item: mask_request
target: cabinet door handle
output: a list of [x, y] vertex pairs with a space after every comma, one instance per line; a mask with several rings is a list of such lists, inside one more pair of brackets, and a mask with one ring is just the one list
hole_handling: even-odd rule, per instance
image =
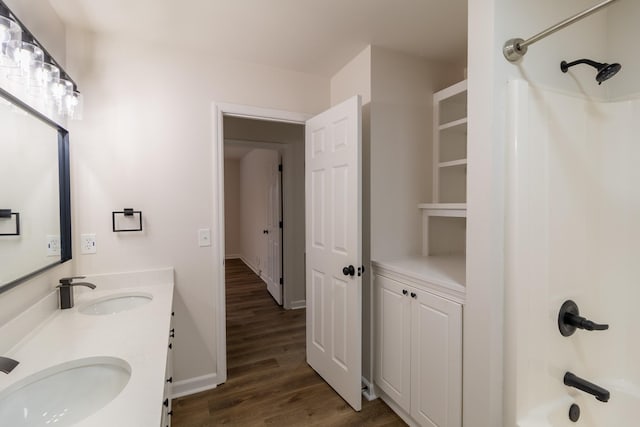
[[164, 400], [163, 403], [164, 406], [167, 407], [169, 406], [169, 402], [168, 398]]
[[417, 299], [417, 297], [416, 293], [412, 292], [411, 293], [411, 297], [415, 299]]
[[172, 383], [172, 377], [170, 377], [165, 381], [168, 383]]
[[409, 292], [405, 289], [403, 289], [402, 292], [402, 294], [406, 296], [408, 293]]
[[175, 328], [174, 328], [170, 330], [170, 335], [168, 335], [172, 338], [175, 337]]

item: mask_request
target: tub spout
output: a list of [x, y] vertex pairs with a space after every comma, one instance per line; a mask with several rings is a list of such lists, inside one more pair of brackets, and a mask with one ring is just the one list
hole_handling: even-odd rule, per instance
[[597, 400], [603, 402], [607, 402], [610, 398], [610, 393], [609, 391], [586, 380], [577, 376], [570, 372], [566, 372], [564, 378], [564, 384], [568, 386], [573, 387], [590, 394], [594, 396]]

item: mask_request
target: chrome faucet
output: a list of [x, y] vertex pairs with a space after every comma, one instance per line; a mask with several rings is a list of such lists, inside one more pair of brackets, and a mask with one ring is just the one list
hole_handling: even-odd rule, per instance
[[610, 393], [609, 391], [586, 380], [577, 376], [570, 372], [566, 372], [564, 378], [564, 384], [568, 386], [576, 388], [592, 395], [599, 401], [603, 402], [607, 402], [610, 398]]
[[9, 374], [19, 363], [19, 362], [13, 359], [6, 357], [4, 357], [0, 356], [0, 371], [5, 372], [3, 373]]
[[60, 285], [56, 286], [59, 288], [60, 309], [68, 309], [74, 307], [73, 286], [85, 286], [95, 290], [96, 285], [86, 282], [81, 282], [73, 283], [73, 280], [78, 279], [84, 279], [86, 276], [78, 276], [74, 277], [69, 277], [60, 279]]

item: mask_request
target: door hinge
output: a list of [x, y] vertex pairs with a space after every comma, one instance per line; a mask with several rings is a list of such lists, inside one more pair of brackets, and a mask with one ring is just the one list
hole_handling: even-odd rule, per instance
[[279, 280], [279, 284], [282, 285], [283, 285], [283, 280], [282, 276]]
[[281, 228], [282, 230], [283, 226], [283, 221], [279, 221], [279, 228]]
[[283, 165], [281, 164], [279, 165], [278, 166], [278, 171], [281, 172], [283, 171]]

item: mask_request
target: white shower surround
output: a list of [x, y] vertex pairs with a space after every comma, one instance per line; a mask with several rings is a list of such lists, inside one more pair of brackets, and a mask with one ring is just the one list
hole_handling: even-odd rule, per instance
[[[509, 81], [505, 269], [505, 374], [508, 403], [515, 405], [518, 426], [574, 426], [568, 418], [569, 405], [575, 402], [581, 406], [580, 426], [636, 427], [640, 416], [640, 341], [637, 337], [640, 323], [635, 307], [640, 301], [640, 142], [640, 98], [619, 102], [607, 102], [533, 86], [522, 80]], [[571, 337], [562, 337], [557, 328], [558, 309], [567, 298], [576, 301], [582, 314], [597, 322], [610, 324], [610, 330], [599, 332], [578, 331]], [[611, 390], [610, 403], [599, 403], [590, 395], [564, 385], [562, 380], [566, 370]]]

